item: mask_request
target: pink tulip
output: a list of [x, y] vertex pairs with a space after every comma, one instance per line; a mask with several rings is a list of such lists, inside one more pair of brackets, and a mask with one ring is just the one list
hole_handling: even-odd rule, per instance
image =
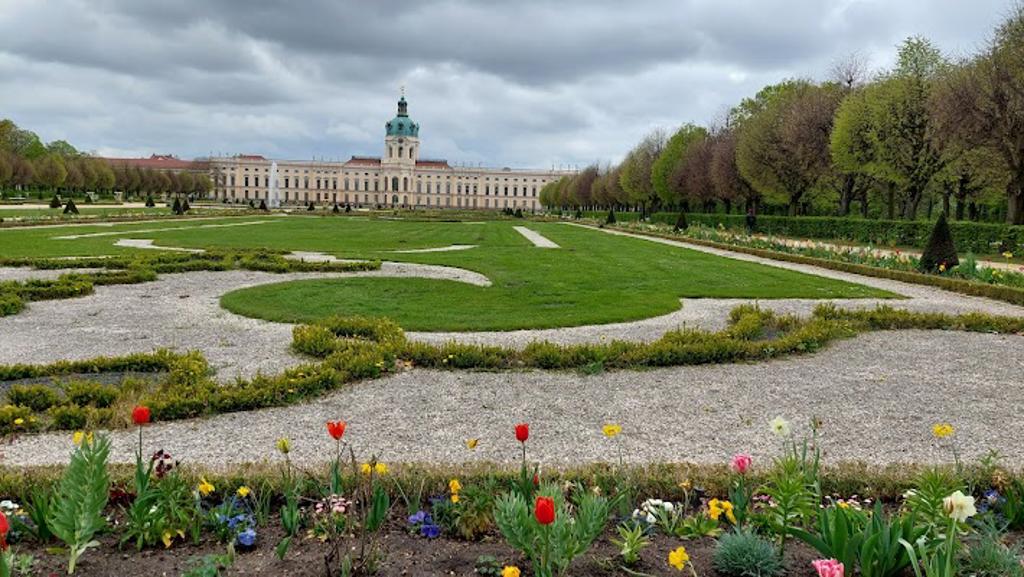
[[737, 473], [743, 475], [749, 470], [752, 465], [752, 457], [748, 454], [737, 454], [732, 458], [731, 465], [732, 469]]
[[845, 569], [843, 564], [834, 559], [829, 559], [827, 560], [817, 560], [812, 562], [812, 566], [818, 571], [818, 577], [845, 577]]

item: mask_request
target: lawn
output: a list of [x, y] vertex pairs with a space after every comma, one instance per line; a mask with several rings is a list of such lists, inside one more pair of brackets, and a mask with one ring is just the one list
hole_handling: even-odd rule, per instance
[[[453, 281], [386, 278], [322, 279], [271, 284], [232, 292], [223, 297], [222, 306], [239, 314], [276, 321], [303, 322], [331, 315], [359, 314], [390, 317], [409, 330], [503, 330], [585, 325], [642, 319], [678, 310], [681, 297], [748, 298], [752, 299], [892, 297], [889, 293], [859, 285], [731, 259], [558, 223], [483, 221], [476, 223], [295, 216], [231, 218], [213, 220], [0, 231], [0, 256], [52, 256], [119, 253], [134, 250], [112, 246], [119, 237], [153, 239], [159, 245], [205, 248], [263, 248], [326, 252], [340, 257], [404, 261], [458, 267], [482, 273], [492, 281], [492, 287], [479, 287]], [[524, 224], [562, 247], [557, 249], [538, 249], [512, 228]], [[443, 247], [455, 244], [476, 245], [473, 249], [454, 252], [404, 253], [393, 251]], [[99, 236], [57, 241], [54, 237], [67, 235], [103, 234]], [[255, 225], [226, 227], [220, 225], [257, 222]]]

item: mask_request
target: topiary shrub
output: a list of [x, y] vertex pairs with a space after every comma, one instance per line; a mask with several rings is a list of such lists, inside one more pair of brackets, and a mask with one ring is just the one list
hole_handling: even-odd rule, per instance
[[265, 212], [269, 211], [268, 207], [266, 203], [265, 199], [261, 201], [259, 207], [258, 207], [260, 211], [264, 211]]
[[49, 205], [50, 208], [53, 209], [61, 208], [62, 204], [58, 196], [55, 194], [52, 198]]
[[36, 412], [43, 412], [61, 403], [60, 395], [53, 389], [47, 385], [39, 384], [30, 384], [28, 385], [15, 385], [10, 388], [7, 394], [8, 403], [19, 406], [26, 407]]
[[155, 202], [152, 195], [150, 194], [146, 197], [145, 207], [150, 208], [154, 208], [155, 206]]
[[682, 230], [686, 230], [688, 228], [688, 224], [686, 214], [684, 211], [680, 211], [679, 215], [677, 219], [674, 227], [674, 231], [678, 232]]
[[307, 211], [315, 211], [315, 206], [313, 202], [311, 200], [308, 204], [307, 209]]
[[118, 391], [115, 387], [96, 382], [88, 381], [74, 381], [67, 386], [67, 396], [70, 402], [83, 407], [88, 406], [92, 406], [98, 408], [106, 408], [111, 406], [116, 400], [118, 396]]
[[175, 197], [172, 209], [173, 214], [180, 215], [184, 214], [181, 203], [179, 198]]
[[189, 211], [191, 207], [190, 206], [187, 198], [185, 198], [182, 203], [182, 212], [184, 213]]
[[523, 211], [519, 208], [517, 208], [514, 213], [514, 217], [520, 219], [524, 218]]
[[92, 195], [88, 194], [86, 194], [84, 200], [85, 204], [93, 204], [94, 201]]
[[345, 211], [346, 213], [350, 213], [352, 210], [352, 208], [350, 204], [346, 204]]
[[574, 218], [575, 220], [579, 220], [583, 218], [583, 214], [581, 209], [577, 209], [576, 214], [575, 212]]
[[614, 211], [614, 209], [610, 209], [608, 215], [606, 219], [606, 224], [615, 224], [616, 222], [616, 217]]
[[88, 419], [88, 413], [86, 409], [74, 404], [54, 407], [49, 410], [52, 421], [52, 426], [56, 429], [66, 430], [85, 429]]
[[24, 302], [19, 295], [12, 292], [0, 292], [0, 317], [12, 315], [19, 313], [24, 309]]
[[727, 533], [720, 538], [714, 552], [713, 565], [718, 574], [730, 577], [770, 577], [781, 574], [784, 568], [782, 560], [773, 544], [750, 531], [738, 530], [735, 532]]
[[336, 203], [335, 203], [332, 209], [332, 212], [336, 214], [339, 213], [340, 213], [340, 208], [338, 204]]
[[63, 214], [79, 214], [79, 211], [76, 206], [73, 199], [69, 198], [69, 199], [64, 209]]
[[956, 249], [944, 212], [936, 222], [931, 235], [921, 257], [919, 267], [922, 272], [930, 273], [941, 272], [950, 269], [959, 264]]

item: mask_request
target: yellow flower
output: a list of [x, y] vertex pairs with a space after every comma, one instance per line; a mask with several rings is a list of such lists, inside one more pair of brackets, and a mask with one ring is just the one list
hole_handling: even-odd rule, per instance
[[723, 513], [727, 516], [726, 517], [731, 523], [736, 524], [736, 519], [735, 517], [732, 503], [726, 500], [724, 501], [717, 499], [711, 499], [708, 503], [708, 513], [710, 518], [717, 521]]
[[462, 490], [462, 486], [459, 480], [452, 478], [449, 483], [449, 489], [451, 493], [456, 494]]
[[689, 562], [690, 558], [684, 546], [679, 546], [668, 554], [668, 564], [681, 572], [686, 566], [687, 562]]
[[75, 446], [82, 446], [83, 441], [89, 444], [93, 443], [93, 433], [91, 432], [76, 431], [73, 435], [72, 439]]
[[1002, 256], [1007, 259], [1012, 259], [1014, 255], [1012, 252], [1008, 251], [1002, 253]]
[[935, 437], [940, 439], [948, 437], [953, 435], [955, 431], [954, 427], [950, 424], [946, 423], [938, 423], [933, 426], [932, 432]]
[[501, 573], [501, 577], [520, 577], [520, 569], [516, 566], [504, 566]]
[[14, 425], [19, 426], [23, 425], [25, 421], [24, 420], [24, 419], [19, 417], [14, 420]]
[[450, 498], [451, 502], [453, 503], [457, 503], [460, 501], [460, 497], [458, 493], [453, 493]]
[[361, 474], [368, 475], [371, 473], [372, 469], [371, 465], [368, 463], [363, 463], [360, 467]]
[[291, 449], [291, 444], [289, 439], [284, 437], [278, 439], [276, 443], [276, 447], [278, 451], [285, 455], [289, 454]]
[[465, 441], [466, 447], [471, 450], [477, 449], [476, 448], [480, 439], [474, 438]]
[[621, 425], [613, 424], [607, 424], [602, 427], [602, 433], [608, 438], [612, 438], [621, 433], [622, 429]]
[[166, 548], [170, 548], [173, 541], [173, 533], [169, 530], [165, 530], [162, 535], [162, 540]]
[[841, 500], [837, 502], [837, 506], [840, 508], [845, 509], [850, 509], [850, 505], [845, 501]]
[[214, 485], [210, 483], [204, 478], [202, 478], [197, 488], [199, 492], [202, 496], [207, 496], [215, 490]]
[[236, 493], [239, 497], [244, 498], [248, 497], [251, 492], [250, 488], [244, 485], [237, 489]]
[[941, 263], [939, 267], [939, 271], [941, 272], [945, 272], [947, 267], [945, 263]]
[[386, 464], [379, 462], [374, 465], [374, 471], [379, 477], [388, 473], [388, 469]]

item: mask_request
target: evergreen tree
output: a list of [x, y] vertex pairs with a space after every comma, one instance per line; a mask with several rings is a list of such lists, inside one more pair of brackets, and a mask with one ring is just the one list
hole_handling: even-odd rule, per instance
[[151, 193], [146, 197], [145, 207], [150, 208], [156, 207], [155, 206], [155, 202]]
[[582, 219], [583, 215], [581, 209], [577, 209], [574, 219], [578, 220]]
[[172, 209], [173, 214], [179, 215], [183, 214], [181, 203], [179, 198], [175, 197]]
[[614, 224], [616, 223], [616, 219], [614, 211], [614, 209], [610, 209], [608, 215], [606, 219], [606, 224]]
[[261, 202], [259, 206], [259, 210], [262, 211], [268, 211], [268, 207], [264, 198]]
[[332, 209], [332, 212], [336, 214], [339, 213], [340, 213], [340, 208], [338, 204], [336, 203], [335, 203]]
[[346, 213], [350, 213], [352, 209], [350, 204], [346, 204], [345, 211]]
[[315, 207], [313, 202], [312, 201], [308, 203], [307, 210], [308, 211], [315, 211]]
[[931, 236], [921, 256], [919, 267], [921, 271], [927, 273], [942, 272], [957, 266], [959, 262], [952, 235], [947, 222], [945, 213], [941, 213], [934, 227]]
[[678, 232], [682, 230], [686, 230], [688, 227], [688, 223], [685, 211], [680, 211], [680, 212], [674, 227], [674, 231]]
[[58, 196], [55, 194], [52, 198], [49, 206], [52, 210], [53, 209], [61, 208], [62, 204]]
[[79, 214], [79, 211], [72, 198], [69, 199], [64, 209], [63, 214]]
[[183, 213], [187, 212], [190, 210], [190, 206], [187, 197], [183, 200], [181, 208]]

